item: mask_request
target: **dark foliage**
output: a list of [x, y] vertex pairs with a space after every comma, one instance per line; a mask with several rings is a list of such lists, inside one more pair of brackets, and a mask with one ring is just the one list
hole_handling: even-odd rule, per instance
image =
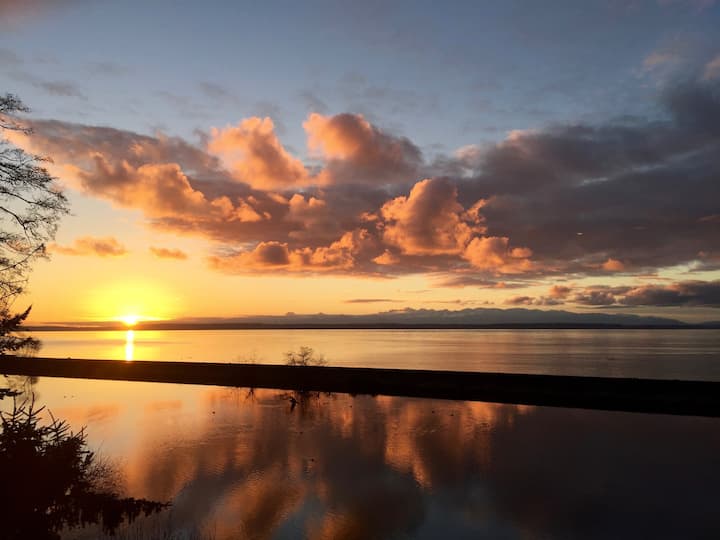
[[17, 334], [22, 324], [29, 314], [31, 308], [29, 306], [24, 312], [12, 315], [5, 309], [0, 309], [0, 356], [5, 353], [10, 352], [16, 352], [21, 350], [30, 351], [38, 351], [40, 344], [37, 339], [27, 336], [18, 336]]
[[328, 364], [323, 355], [317, 355], [312, 347], [302, 346], [296, 351], [289, 351], [285, 353], [286, 365], [293, 366], [323, 366]]
[[0, 476], [3, 484], [0, 499], [0, 536], [9, 539], [59, 539], [62, 530], [94, 524], [101, 524], [104, 531], [110, 535], [125, 520], [132, 521], [142, 514], [149, 515], [165, 508], [168, 504], [146, 500], [121, 497], [113, 487], [111, 468], [98, 461], [95, 454], [87, 449], [85, 431], [73, 433], [66, 422], [51, 417], [50, 423], [41, 424], [40, 419], [43, 408], [36, 408], [33, 400], [19, 403], [14, 399], [12, 412], [0, 413], [2, 424], [0, 435]]
[[4, 135], [9, 131], [28, 135], [32, 132], [18, 121], [15, 115], [29, 110], [16, 95], [0, 95], [0, 355], [4, 350], [15, 351], [21, 348], [37, 346], [37, 342], [29, 338], [8, 338], [9, 332], [13, 332], [27, 316], [29, 309], [17, 315], [11, 314], [9, 310], [14, 299], [24, 291], [31, 265], [36, 259], [46, 256], [46, 243], [54, 238], [60, 218], [68, 212], [67, 200], [57, 186], [55, 179], [42, 165], [44, 158], [30, 154], [12, 144]]

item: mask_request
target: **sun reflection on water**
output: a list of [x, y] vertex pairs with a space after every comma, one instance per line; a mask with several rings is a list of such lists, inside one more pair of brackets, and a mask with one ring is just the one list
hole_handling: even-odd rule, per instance
[[126, 330], [125, 353], [125, 361], [132, 361], [134, 353], [134, 330]]

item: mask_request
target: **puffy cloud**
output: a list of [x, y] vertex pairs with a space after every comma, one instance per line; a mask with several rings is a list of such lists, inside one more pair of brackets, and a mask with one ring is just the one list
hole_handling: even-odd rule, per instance
[[559, 285], [553, 285], [549, 291], [549, 295], [551, 298], [562, 299], [566, 298], [571, 292], [572, 288], [567, 286]]
[[672, 86], [661, 93], [660, 104], [669, 116], [664, 120], [625, 119], [597, 125], [580, 124], [514, 133], [502, 142], [485, 148], [475, 177], [458, 180], [458, 200], [468, 204], [479, 199], [487, 201], [482, 209], [488, 236], [509, 237], [514, 244], [531, 247], [535, 260], [547, 269], [567, 273], [588, 273], [621, 270], [618, 260], [624, 265], [623, 272], [634, 272], [695, 261], [699, 252], [712, 252], [720, 249], [720, 238], [712, 223], [700, 219], [717, 213], [715, 201], [720, 199], [720, 185], [716, 180], [720, 171], [720, 91], [716, 84]]
[[613, 290], [605, 287], [599, 287], [597, 288], [589, 288], [581, 292], [574, 294], [571, 298], [572, 302], [582, 305], [593, 306], [608, 306], [616, 304], [617, 300]]
[[169, 259], [184, 260], [188, 258], [188, 255], [183, 251], [179, 249], [166, 248], [160, 247], [151, 246], [149, 249], [152, 254], [156, 257], [162, 259]]
[[468, 243], [463, 255], [474, 267], [483, 270], [492, 270], [504, 274], [524, 273], [534, 269], [534, 264], [528, 259], [532, 254], [531, 249], [520, 247], [510, 248], [508, 237], [475, 237]]
[[275, 134], [273, 121], [268, 117], [264, 118], [252, 117], [242, 121], [236, 126], [229, 126], [223, 129], [213, 129], [207, 146], [211, 153], [218, 155], [228, 164], [235, 178], [257, 188], [264, 189], [291, 188], [306, 185], [312, 181], [303, 163], [286, 151]]
[[77, 256], [87, 256], [114, 257], [126, 255], [128, 252], [124, 245], [113, 237], [103, 237], [101, 238], [86, 236], [74, 240], [73, 244], [66, 246], [55, 244], [51, 244], [48, 249], [52, 252], [66, 255]]
[[386, 243], [398, 247], [402, 253], [409, 255], [454, 255], [462, 253], [474, 234], [483, 232], [480, 215], [476, 211], [474, 215], [467, 213], [457, 200], [457, 188], [445, 179], [425, 179], [414, 185], [408, 196], [401, 196], [385, 203], [379, 213], [384, 221], [383, 238]]
[[150, 217], [172, 216], [178, 214], [203, 214], [209, 210], [210, 205], [204, 195], [192, 187], [187, 177], [176, 163], [150, 164], [134, 167], [127, 162], [111, 163], [101, 154], [94, 154], [95, 167], [90, 171], [77, 169], [77, 175], [86, 193], [98, 196], [110, 200], [123, 207], [141, 209]]
[[624, 263], [616, 259], [608, 258], [602, 265], [602, 269], [612, 272], [617, 272], [624, 271], [625, 267]]
[[325, 161], [325, 167], [319, 177], [327, 182], [340, 183], [373, 183], [378, 184], [407, 183], [415, 180], [422, 162], [421, 151], [408, 139], [394, 136], [384, 132], [371, 124], [361, 115], [345, 113], [332, 116], [325, 116], [318, 113], [311, 113], [303, 125], [308, 135], [308, 145], [313, 154]]
[[325, 247], [320, 247], [313, 249], [308, 247], [293, 249], [288, 244], [274, 241], [266, 242], [261, 242], [252, 249], [238, 252], [228, 255], [216, 255], [209, 258], [210, 267], [223, 272], [235, 274], [263, 272], [269, 270], [278, 270], [290, 272], [347, 272], [352, 270], [355, 264], [355, 259], [353, 253], [355, 246], [347, 237], [353, 233], [348, 233], [339, 240]]
[[[149, 225], [172, 233], [202, 236], [218, 243], [212, 266], [226, 272], [262, 271], [355, 273], [373, 276], [425, 272], [442, 277], [443, 286], [513, 287], [536, 283], [549, 276], [581, 276], [620, 273], [627, 278], [682, 263], [697, 271], [715, 268], [720, 245], [717, 225], [720, 167], [720, 86], [710, 79], [665, 89], [658, 98], [665, 115], [653, 120], [634, 118], [515, 131], [498, 143], [467, 147], [427, 165], [411, 141], [386, 133], [358, 115], [310, 115], [305, 123], [309, 147], [319, 164], [309, 168], [282, 146], [269, 119], [251, 118], [224, 129], [214, 130], [198, 145], [159, 133], [151, 136], [114, 129], [50, 121], [31, 122], [35, 132], [30, 138], [14, 133], [12, 142], [54, 159], [53, 171], [74, 188], [122, 207], [141, 210]], [[550, 293], [548, 297], [590, 305], [618, 305], [626, 293], [598, 289]]]

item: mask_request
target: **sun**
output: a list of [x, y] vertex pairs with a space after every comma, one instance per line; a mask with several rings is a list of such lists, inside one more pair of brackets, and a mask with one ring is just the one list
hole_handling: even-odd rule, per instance
[[135, 326], [140, 320], [141, 319], [139, 315], [133, 314], [128, 314], [120, 317], [119, 316], [119, 320], [123, 322], [126, 326], [131, 327]]

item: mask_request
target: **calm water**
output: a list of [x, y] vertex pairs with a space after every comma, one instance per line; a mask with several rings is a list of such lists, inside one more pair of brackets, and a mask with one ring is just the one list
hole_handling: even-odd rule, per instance
[[[292, 408], [287, 395], [279, 391], [218, 388], [185, 385], [39, 378], [30, 388], [40, 404], [47, 405], [55, 416], [69, 420], [75, 428], [87, 426], [90, 446], [116, 465], [127, 495], [172, 501], [172, 508], [134, 523], [120, 538], [156, 538], [168, 531], [181, 535], [193, 531], [217, 540], [252, 538], [366, 539], [371, 538], [504, 538], [508, 539], [621, 538], [720, 538], [719, 499], [720, 419], [699, 418], [402, 398], [337, 395], [322, 395]], [[67, 534], [67, 538], [97, 538], [98, 532], [94, 529]]]
[[37, 332], [44, 345], [40, 355], [55, 357], [236, 362], [283, 363], [285, 352], [307, 346], [324, 355], [330, 365], [560, 374], [720, 380], [720, 330], [361, 330], [223, 330], [193, 331]]

